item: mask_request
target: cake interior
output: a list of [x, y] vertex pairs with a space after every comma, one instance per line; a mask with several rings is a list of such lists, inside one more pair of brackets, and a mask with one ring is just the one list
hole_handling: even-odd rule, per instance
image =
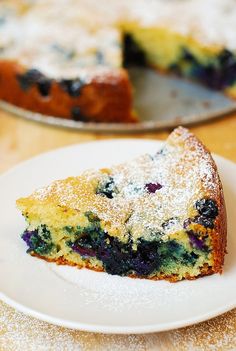
[[193, 277], [200, 274], [202, 267], [208, 267], [212, 266], [211, 244], [210, 236], [200, 237], [199, 233], [179, 233], [177, 239], [173, 239], [164, 241], [161, 238], [150, 241], [140, 239], [137, 244], [133, 245], [132, 241], [124, 243], [118, 239], [111, 236], [102, 230], [98, 219], [93, 219], [87, 227], [83, 228], [78, 225], [75, 227], [67, 226], [58, 230], [53, 229], [41, 224], [34, 230], [27, 229], [22, 236], [23, 240], [27, 243], [29, 253], [44, 257], [51, 261], [57, 261], [62, 256], [64, 260], [76, 265], [87, 266], [91, 265], [97, 269], [106, 271], [107, 273], [124, 276], [133, 274], [142, 277], [166, 276], [177, 275], [178, 279], [181, 279], [187, 275]]
[[[49, 96], [52, 78], [58, 80], [65, 91], [73, 97], [79, 96], [81, 90], [86, 83], [86, 80], [80, 79], [80, 71], [89, 66], [94, 67], [113, 67], [114, 69], [136, 65], [143, 66], [148, 66], [163, 72], [169, 72], [179, 76], [188, 78], [198, 82], [214, 90], [223, 90], [232, 97], [236, 96], [236, 54], [224, 48], [206, 47], [188, 37], [182, 36], [176, 33], [170, 32], [166, 29], [154, 28], [142, 28], [138, 27], [124, 29], [123, 38], [119, 37], [116, 30], [116, 38], [114, 35], [113, 46], [108, 49], [100, 48], [89, 53], [90, 57], [79, 57], [78, 54], [68, 55], [63, 63], [63, 70], [68, 72], [70, 79], [66, 79], [66, 74], [64, 73], [64, 78], [56, 78], [61, 76], [61, 54], [64, 49], [58, 45], [51, 46], [47, 55], [52, 56], [52, 51], [54, 51], [54, 67], [58, 72], [54, 78], [54, 72], [49, 70], [46, 75], [37, 69], [31, 69], [18, 76], [19, 83], [22, 89], [26, 91], [32, 86], [36, 84], [42, 96]], [[36, 63], [35, 68], [39, 65]]]
[[207, 47], [189, 37], [174, 33], [165, 28], [144, 28], [134, 25], [127, 25], [125, 28], [126, 31], [124, 45], [125, 50], [124, 55], [125, 64], [135, 64], [147, 65], [157, 69], [163, 72], [171, 72], [177, 75], [185, 77], [197, 81], [210, 88], [216, 90], [225, 90], [229, 95], [236, 96], [236, 54], [222, 47]]
[[[217, 206], [214, 200], [208, 199], [201, 199], [196, 202], [191, 210], [192, 216], [183, 220], [177, 217], [170, 218], [161, 223], [161, 230], [154, 232], [135, 235], [135, 228], [130, 229], [124, 236], [115, 235], [114, 231], [108, 230], [103, 220], [100, 220], [98, 216], [91, 212], [87, 212], [77, 215], [68, 209], [59, 209], [47, 204], [32, 211], [32, 215], [26, 215], [29, 225], [21, 236], [28, 246], [28, 253], [59, 263], [64, 263], [105, 271], [110, 274], [125, 276], [147, 277], [157, 279], [164, 277], [173, 281], [200, 276], [202, 271], [212, 273], [211, 269], [214, 264], [214, 258], [212, 252], [212, 241], [211, 237], [215, 219], [218, 213]], [[114, 188], [110, 180], [108, 182], [96, 185], [94, 189], [98, 196], [104, 197], [111, 201], [114, 197]], [[150, 183], [147, 188], [151, 195], [160, 188], [158, 184]], [[45, 217], [47, 213], [51, 214], [45, 225], [39, 218]], [[129, 218], [125, 221], [128, 223]]]

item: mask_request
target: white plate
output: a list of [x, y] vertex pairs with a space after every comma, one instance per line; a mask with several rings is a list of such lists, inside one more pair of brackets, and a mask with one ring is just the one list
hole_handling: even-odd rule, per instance
[[24, 220], [15, 207], [15, 200], [19, 197], [31, 193], [34, 189], [47, 184], [53, 180], [71, 175], [76, 175], [86, 168], [106, 166], [126, 160], [145, 152], [155, 152], [160, 146], [161, 142], [138, 140], [125, 140], [104, 141], [72, 146], [47, 153], [23, 163], [4, 175], [0, 179], [1, 208], [0, 229], [0, 298], [7, 303], [25, 313], [43, 320], [59, 325], [82, 330], [111, 333], [142, 333], [167, 330], [188, 325], [208, 319], [236, 307], [236, 237], [234, 233], [236, 226], [235, 204], [236, 200], [236, 165], [220, 157], [215, 157], [224, 186], [228, 215], [228, 252], [223, 275], [215, 275], [199, 279], [195, 281], [183, 281], [175, 284], [163, 281], [152, 281], [114, 276], [84, 269], [80, 270], [73, 267], [60, 267], [29, 256], [25, 253], [26, 247], [20, 236], [25, 226]]

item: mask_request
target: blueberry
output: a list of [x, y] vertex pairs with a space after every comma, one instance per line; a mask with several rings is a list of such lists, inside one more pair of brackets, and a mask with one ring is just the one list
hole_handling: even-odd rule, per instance
[[209, 61], [209, 63], [204, 65], [195, 58], [194, 55], [189, 52], [185, 49], [183, 49], [182, 59], [190, 64], [191, 64], [191, 70], [190, 75], [196, 78], [204, 84], [210, 88], [218, 90], [230, 85], [235, 81], [236, 77], [236, 59], [234, 55], [229, 51], [225, 49], [220, 52], [218, 56], [213, 60]]
[[132, 263], [131, 265], [132, 269], [137, 275], [144, 276], [151, 274], [151, 273], [159, 268], [159, 266], [155, 260], [151, 259], [144, 259], [142, 255], [138, 254], [137, 257], [132, 259]]
[[149, 193], [155, 193], [156, 191], [161, 189], [162, 187], [162, 185], [157, 182], [158, 183], [147, 183], [145, 186], [145, 187]]
[[25, 230], [23, 234], [22, 233], [22, 238], [26, 243], [28, 246], [29, 248], [31, 245], [31, 238], [32, 236], [36, 236], [38, 234], [37, 230], [31, 231]]
[[213, 229], [214, 227], [214, 220], [212, 218], [208, 218], [204, 216], [197, 216], [194, 218], [194, 222], [203, 226], [206, 228], [208, 228]]
[[191, 245], [195, 248], [200, 249], [198, 250], [202, 250], [206, 247], [205, 246], [204, 240], [203, 240], [198, 237], [197, 237], [196, 233], [192, 232], [194, 231], [189, 231], [188, 234]]
[[209, 217], [215, 219], [218, 214], [218, 209], [215, 201], [211, 199], [204, 199], [204, 198], [202, 199], [197, 201], [196, 204], [196, 209], [198, 210], [199, 214], [204, 216]]
[[187, 230], [191, 223], [196, 223], [205, 227], [206, 228], [214, 229], [214, 219], [205, 217], [206, 216], [199, 216], [199, 215], [192, 218], [189, 218], [184, 221], [183, 226], [184, 229]]
[[122, 276], [127, 275], [130, 269], [130, 267], [125, 260], [121, 260], [116, 258], [116, 257], [109, 256], [109, 258], [104, 258], [103, 256], [102, 262], [103, 260], [103, 264], [107, 273], [114, 275], [118, 275]]
[[73, 243], [71, 246], [72, 250], [78, 253], [82, 256], [86, 257], [91, 256], [89, 257], [94, 257], [96, 256], [96, 252], [93, 250], [89, 248], [82, 247]]
[[83, 115], [79, 106], [74, 106], [71, 110], [71, 115], [73, 120], [78, 121], [85, 122], [87, 121], [87, 117]]
[[196, 60], [194, 56], [188, 49], [184, 48], [182, 54], [183, 60], [192, 62], [196, 62]]
[[29, 249], [28, 248], [28, 252], [34, 251], [36, 253], [40, 255], [44, 255], [49, 254], [53, 247], [54, 246], [52, 242], [50, 233], [48, 229], [44, 226], [40, 226], [37, 230], [31, 231], [27, 231], [27, 230], [23, 233], [22, 238], [27, 244]]
[[45, 77], [41, 72], [36, 69], [32, 69], [19, 76], [18, 74], [17, 78], [22, 89], [22, 90], [26, 91], [34, 85], [36, 84], [37, 88], [39, 92], [42, 96], [47, 96], [49, 95], [51, 86], [52, 80]]
[[154, 271], [159, 269], [160, 265], [160, 261], [158, 253], [158, 241], [150, 242], [143, 240], [141, 240], [137, 247], [137, 251], [131, 251], [131, 269], [137, 273], [139, 275], [148, 275], [152, 273]]
[[178, 75], [185, 74], [196, 79], [212, 89], [219, 90], [235, 83], [236, 77], [236, 57], [233, 53], [226, 49], [224, 49], [213, 59], [209, 58], [208, 62], [203, 64], [196, 56], [187, 49], [183, 47], [182, 54], [178, 61], [172, 63], [169, 68], [171, 70]]
[[52, 243], [48, 243], [41, 239], [40, 236], [32, 236], [30, 240], [31, 243], [30, 247], [30, 251], [31, 249], [35, 252], [40, 255], [44, 255], [49, 254], [53, 247], [53, 245]]
[[146, 57], [144, 52], [138, 45], [134, 40], [130, 34], [126, 34], [124, 38], [124, 62], [124, 66], [127, 67], [131, 65], [131, 64], [135, 64], [137, 66], [146, 66], [147, 64]]
[[105, 240], [102, 242], [98, 249], [98, 258], [102, 261], [105, 268], [107, 272], [114, 275], [114, 274], [121, 275], [127, 275], [130, 270], [129, 249], [129, 245], [127, 245], [119, 241], [117, 238], [109, 237], [109, 243]]
[[173, 240], [171, 240], [167, 242], [165, 246], [166, 246], [166, 250], [170, 253], [168, 254], [173, 254], [178, 256], [182, 254], [181, 246], [180, 245], [177, 241]]
[[37, 86], [38, 90], [42, 96], [46, 97], [47, 96], [50, 94], [51, 84], [52, 83], [50, 79], [44, 78], [40, 78], [38, 82], [37, 81]]
[[218, 59], [220, 63], [220, 64], [226, 66], [226, 65], [229, 66], [235, 63], [235, 58], [233, 54], [229, 50], [225, 49], [223, 49], [220, 53]]
[[82, 87], [84, 86], [84, 82], [81, 79], [77, 78], [75, 79], [64, 79], [60, 81], [60, 84], [63, 90], [69, 94], [69, 95], [73, 97], [77, 97], [80, 96]]
[[151, 273], [159, 267], [159, 262], [157, 259], [157, 254], [156, 245], [152, 243], [143, 241], [138, 245], [137, 250], [132, 250], [132, 246], [129, 244], [124, 244], [120, 242], [116, 239], [112, 238], [109, 245], [105, 248], [102, 249], [102, 256], [101, 258], [105, 266], [109, 273], [116, 274], [125, 275], [129, 273], [134, 272], [138, 275], [143, 276], [147, 275]]
[[103, 195], [101, 196], [106, 196], [107, 198], [112, 199], [117, 192], [117, 189], [115, 185], [114, 180], [112, 177], [109, 177], [105, 184], [100, 184], [98, 187], [96, 194]]
[[197, 254], [193, 252], [189, 253], [191, 252], [187, 252], [183, 254], [182, 259], [183, 264], [188, 265], [193, 265], [195, 264], [197, 259], [198, 259], [199, 255], [197, 255]]
[[33, 85], [37, 83], [40, 79], [44, 78], [44, 76], [41, 72], [36, 69], [30, 69], [23, 74], [17, 75], [17, 78], [22, 89], [22, 90], [26, 91]]

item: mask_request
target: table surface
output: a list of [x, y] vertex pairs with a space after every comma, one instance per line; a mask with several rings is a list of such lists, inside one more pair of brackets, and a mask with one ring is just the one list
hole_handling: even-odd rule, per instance
[[[236, 309], [209, 321], [185, 328], [166, 332], [143, 335], [107, 335], [75, 331], [55, 326], [49, 324], [24, 315], [1, 302], [0, 303], [0, 351], [36, 350], [69, 351], [77, 350], [86, 351], [111, 351], [136, 350], [134, 351], [175, 350], [236, 350]], [[117, 138], [128, 138], [165, 139], [169, 131], [164, 131], [132, 135], [83, 133], [75, 131], [57, 128], [28, 121], [1, 111], [0, 112], [0, 172], [3, 172], [21, 161], [43, 152], [67, 145], [86, 142], [94, 140]], [[231, 115], [204, 124], [195, 126], [190, 128], [203, 142], [211, 151], [236, 162], [236, 115]]]

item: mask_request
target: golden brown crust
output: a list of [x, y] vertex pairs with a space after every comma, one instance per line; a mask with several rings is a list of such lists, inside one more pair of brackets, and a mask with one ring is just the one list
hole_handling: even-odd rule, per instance
[[122, 122], [132, 123], [137, 122], [137, 118], [132, 112], [132, 90], [128, 75], [124, 69], [110, 70], [103, 72], [102, 77], [95, 73], [88, 83], [83, 86], [80, 96], [76, 97], [72, 97], [65, 91], [62, 88], [58, 82], [54, 80], [51, 85], [50, 93], [47, 97], [42, 96], [35, 85], [24, 91], [20, 86], [17, 76], [24, 74], [26, 69], [14, 61], [0, 60], [0, 99], [4, 100], [10, 103], [28, 110], [41, 113], [46, 115], [69, 119], [72, 119], [72, 108], [79, 107], [81, 111], [82, 121], [84, 116], [86, 121], [101, 122], [113, 122], [117, 123]]
[[[83, 265], [77, 264], [73, 262], [69, 261], [62, 257], [55, 259], [50, 258], [36, 254], [36, 253], [32, 252], [31, 255], [38, 258], [42, 259], [48, 262], [53, 262], [57, 264], [58, 265], [67, 265], [81, 269], [84, 268], [99, 272], [105, 272], [105, 269], [102, 268], [97, 266], [96, 267], [89, 262], [89, 260], [85, 260]], [[128, 277], [136, 279], [147, 279], [156, 281], [161, 280], [165, 280], [174, 283], [180, 281], [180, 280], [176, 274], [169, 275], [161, 274], [161, 273], [157, 276], [150, 277], [146, 276], [140, 276], [133, 274], [128, 275]], [[195, 280], [200, 277], [213, 274], [217, 272], [211, 267], [207, 265], [209, 264], [205, 264], [201, 269], [201, 273], [197, 276], [191, 276], [187, 273], [183, 279], [190, 280]]]
[[[212, 243], [213, 251], [212, 249], [213, 255], [214, 264], [212, 268], [213, 273], [222, 273], [222, 270], [224, 262], [224, 257], [226, 252], [227, 236], [227, 220], [225, 204], [222, 184], [220, 179], [218, 173], [217, 167], [212, 157], [210, 152], [195, 135], [189, 132], [185, 142], [186, 147], [190, 149], [193, 148], [198, 148], [201, 153], [202, 153], [202, 157], [207, 156], [212, 169], [211, 175], [211, 182], [208, 184], [209, 180], [203, 179], [202, 180], [208, 193], [207, 196], [211, 199], [215, 200], [217, 204], [218, 208], [218, 215], [215, 220], [214, 225], [214, 229], [210, 233]], [[173, 132], [180, 136], [186, 128], [179, 127]], [[210, 185], [214, 183], [214, 188]]]
[[223, 263], [224, 265], [224, 259], [226, 251], [227, 239], [227, 219], [224, 199], [222, 185], [219, 178], [217, 174], [216, 175], [218, 179], [219, 189], [220, 189], [219, 196], [215, 197], [215, 201], [217, 202], [218, 206], [219, 213], [215, 221], [215, 228], [211, 236], [213, 244], [214, 264], [213, 268], [215, 272], [219, 272], [222, 273]]

